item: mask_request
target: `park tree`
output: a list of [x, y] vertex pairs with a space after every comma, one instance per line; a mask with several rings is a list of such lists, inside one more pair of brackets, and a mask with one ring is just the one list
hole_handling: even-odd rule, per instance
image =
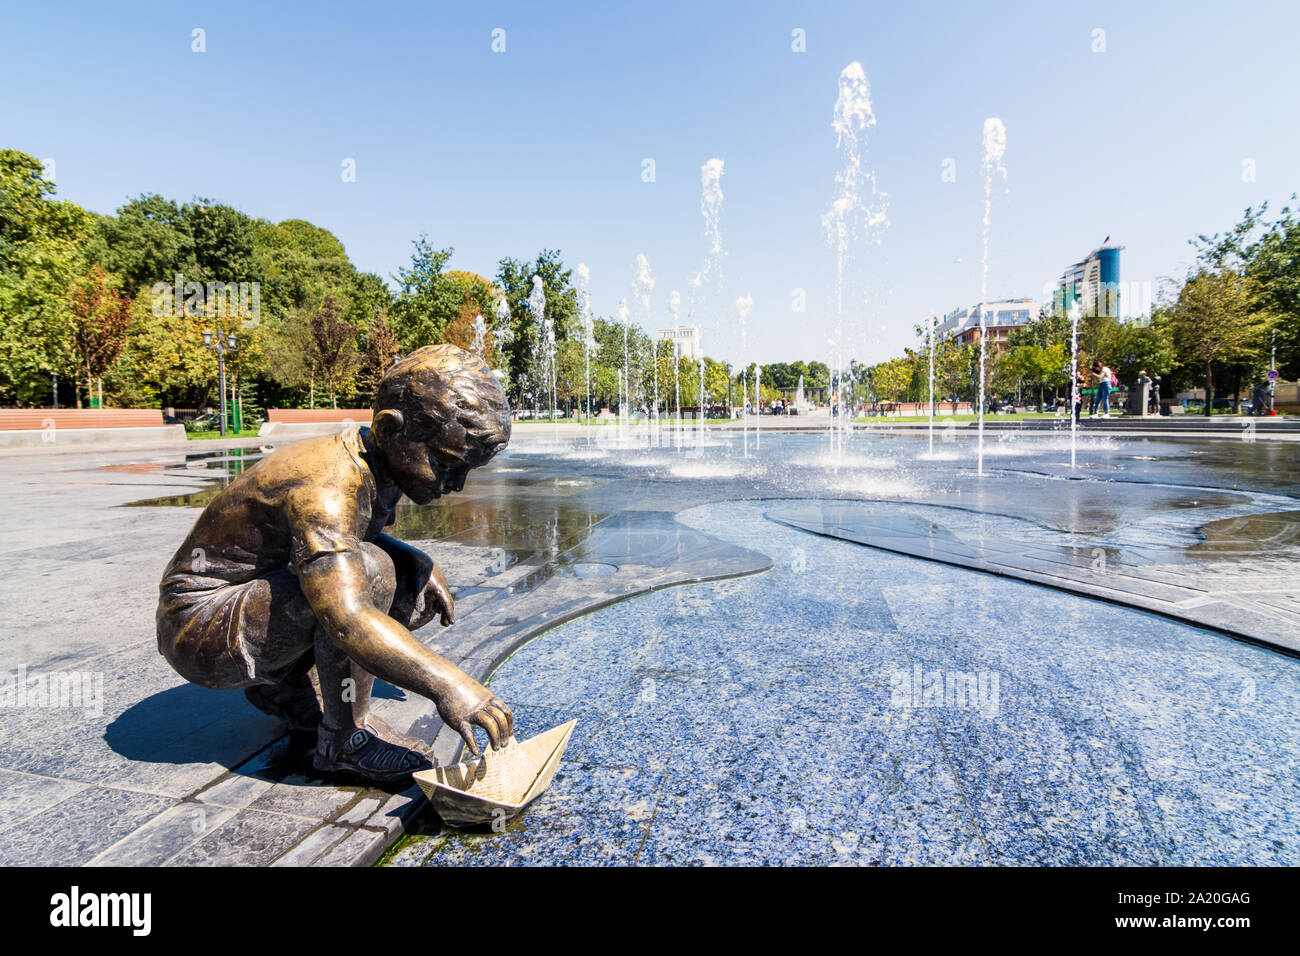
[[510, 381], [514, 384], [516, 401], [521, 401], [525, 389], [534, 390], [543, 375], [539, 362], [540, 331], [527, 305], [533, 286], [532, 280], [535, 275], [541, 279], [546, 302], [546, 314], [553, 326], [557, 345], [567, 339], [581, 337], [577, 291], [572, 282], [572, 271], [565, 267], [558, 251], [544, 249], [531, 261], [506, 257], [499, 260], [495, 286], [509, 313], [509, 341], [504, 358], [508, 368]]
[[181, 207], [181, 224], [189, 238], [190, 261], [186, 271], [199, 281], [211, 280], [225, 282], [258, 281], [260, 277], [259, 263], [256, 254], [256, 221], [233, 207], [204, 198], [197, 198]]
[[349, 297], [359, 278], [340, 241], [328, 231], [303, 220], [286, 220], [277, 224], [261, 222], [254, 228], [254, 248], [262, 283], [261, 298], [263, 311], [271, 322], [282, 320], [291, 310], [321, 300], [324, 296]]
[[14, 150], [0, 150], [0, 404], [41, 404], [50, 400], [52, 374], [74, 372], [74, 360], [69, 350], [67, 289], [85, 270], [84, 246], [92, 231], [94, 219], [77, 205], [53, 199], [55, 185], [44, 177], [42, 164], [30, 155]]
[[[95, 265], [72, 285], [68, 293], [69, 321], [68, 325], [70, 350], [76, 359], [78, 374], [84, 372], [85, 397], [89, 398], [98, 383], [99, 406], [103, 400], [102, 376], [117, 361], [125, 346], [131, 318], [131, 300], [111, 285], [102, 267]], [[78, 379], [78, 406], [81, 398], [80, 386], [82, 382]]]
[[907, 358], [897, 358], [872, 366], [870, 379], [873, 385], [878, 400], [895, 401], [905, 401], [912, 383], [913, 375], [912, 362]]
[[1067, 350], [1058, 343], [1043, 345], [1029, 343], [1010, 348], [1000, 358], [998, 365], [1012, 380], [1037, 389], [1040, 408], [1045, 402], [1045, 392], [1049, 387], [1056, 391], [1068, 382], [1068, 362]]
[[144, 194], [118, 208], [116, 215], [98, 217], [95, 234], [90, 241], [88, 253], [92, 261], [101, 263], [107, 271], [121, 276], [125, 288], [134, 295], [143, 287], [158, 281], [172, 282], [176, 273], [185, 271], [193, 262], [193, 241], [184, 221], [179, 204], [156, 194]]
[[[1266, 202], [1255, 209], [1248, 208], [1242, 220], [1225, 236], [1199, 237], [1195, 244], [1199, 245], [1204, 256], [1227, 262], [1239, 268], [1252, 279], [1259, 292], [1260, 302], [1273, 321], [1264, 346], [1276, 347], [1279, 372], [1286, 379], [1300, 378], [1300, 219], [1291, 207], [1284, 207], [1273, 222], [1266, 221]], [[1265, 356], [1261, 353], [1259, 365], [1263, 365]]]
[[1203, 368], [1206, 393], [1205, 414], [1211, 414], [1214, 396], [1213, 362], [1230, 363], [1262, 352], [1266, 335], [1273, 321], [1257, 279], [1234, 268], [1224, 267], [1217, 270], [1203, 266], [1185, 282], [1172, 305], [1162, 316], [1161, 329], [1167, 333], [1178, 361], [1185, 365]]
[[381, 311], [375, 314], [368, 328], [359, 371], [359, 382], [372, 399], [383, 377], [401, 353], [400, 345], [389, 324], [386, 313]]
[[446, 328], [458, 315], [464, 300], [464, 288], [444, 271], [455, 250], [451, 247], [436, 249], [423, 234], [414, 242], [410, 266], [399, 268], [397, 276], [398, 289], [389, 314], [390, 322], [404, 352], [408, 353], [422, 346], [444, 342]]

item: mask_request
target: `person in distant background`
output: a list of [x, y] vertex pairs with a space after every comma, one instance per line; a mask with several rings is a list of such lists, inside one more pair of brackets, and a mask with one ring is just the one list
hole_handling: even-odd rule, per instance
[[1268, 387], [1266, 383], [1262, 381], [1254, 385], [1252, 392], [1252, 405], [1251, 414], [1259, 416], [1266, 415], [1268, 408]]
[[1113, 386], [1113, 372], [1109, 367], [1098, 361], [1093, 364], [1093, 373], [1097, 389], [1093, 404], [1093, 418], [1100, 413], [1100, 417], [1109, 418], [1110, 398], [1110, 393]]

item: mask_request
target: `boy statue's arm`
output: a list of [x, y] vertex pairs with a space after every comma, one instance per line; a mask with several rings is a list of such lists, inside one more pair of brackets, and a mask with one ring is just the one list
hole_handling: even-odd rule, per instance
[[[433, 701], [442, 720], [463, 737], [472, 754], [479, 753], [472, 725], [483, 727], [493, 748], [500, 748], [513, 733], [513, 717], [508, 707], [477, 681], [420, 642], [409, 630], [373, 604], [364, 556], [357, 550], [342, 550], [317, 555], [298, 568], [298, 582], [322, 626], [335, 645], [368, 672], [396, 686], [408, 689]], [[450, 596], [440, 573], [435, 572], [425, 593], [426, 613], [440, 587], [447, 602], [439, 607], [445, 623], [450, 623]]]

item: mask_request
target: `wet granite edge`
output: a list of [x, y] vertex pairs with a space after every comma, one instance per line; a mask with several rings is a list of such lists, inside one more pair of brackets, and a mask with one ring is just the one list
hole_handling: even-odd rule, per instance
[[[1268, 632], [1264, 627], [1267, 617], [1263, 612], [1252, 615], [1261, 618], [1259, 629], [1245, 629], [1233, 620], [1252, 616], [1250, 611], [1217, 601], [1190, 607], [1183, 607], [1121, 590], [1090, 586], [1085, 582], [1038, 574], [1026, 569], [1002, 565], [961, 553], [944, 554], [937, 550], [932, 539], [924, 539], [929, 547], [909, 548], [889, 541], [907, 541], [902, 535], [889, 539], [843, 528], [816, 527], [775, 510], [763, 512], [766, 518], [782, 525], [821, 536], [908, 557], [940, 563], [978, 573], [989, 574], [1137, 610], [1214, 632], [1234, 640], [1300, 659], [1300, 639]], [[1025, 545], [1025, 551], [1041, 550], [1041, 545]], [[959, 546], [966, 548], [972, 547], [964, 542]]]
[[[717, 573], [692, 574], [672, 573], [670, 565], [665, 576], [620, 588], [618, 592], [594, 595], [592, 600], [575, 600], [560, 606], [559, 612], [535, 614], [480, 642], [456, 662], [472, 677], [483, 682], [519, 648], [553, 628], [628, 599], [669, 588], [746, 576], [770, 570], [774, 562], [767, 555], [732, 544], [679, 523], [673, 518], [670, 523], [730, 555], [739, 565]], [[428, 805], [427, 799], [415, 784], [379, 804], [374, 817], [383, 811], [388, 820], [381, 830], [362, 824], [350, 835], [333, 842], [332, 848], [310, 860], [289, 861], [298, 865], [367, 867], [379, 861], [390, 847], [405, 834], [409, 825]], [[426, 732], [436, 726], [432, 748], [439, 766], [460, 761], [464, 746], [460, 736], [442, 723], [431, 702], [407, 730], [414, 733], [422, 723]], [[302, 841], [283, 855], [290, 856], [313, 836], [333, 825], [329, 822], [305, 835]]]

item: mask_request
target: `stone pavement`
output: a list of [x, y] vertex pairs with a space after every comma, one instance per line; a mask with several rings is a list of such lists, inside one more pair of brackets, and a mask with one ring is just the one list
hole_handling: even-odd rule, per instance
[[[1300, 536], [1300, 511], [1223, 519], [1206, 527], [1206, 540], [1199, 548], [1174, 550], [1155, 547], [1052, 544], [1001, 537], [967, 527], [961, 512], [918, 514], [870, 502], [822, 501], [780, 504], [766, 511], [767, 517], [796, 528], [892, 552], [1009, 577], [1160, 614], [1300, 656], [1300, 566], [1294, 557]], [[1249, 563], [1246, 567], [1198, 566], [1197, 558], [1234, 553]]]
[[[1175, 569], [1158, 584], [1207, 586], [1230, 604], [1249, 588], [1272, 592], [1279, 616], [1294, 615], [1291, 592], [1270, 579], [1295, 573], [1295, 444], [1089, 438], [1073, 470], [1060, 437], [1003, 434], [988, 440], [988, 476], [974, 474], [973, 442], [959, 438], [928, 450], [925, 437], [860, 430], [847, 454], [832, 454], [822, 435], [784, 435], [746, 457], [738, 433], [675, 450], [671, 432], [658, 447], [609, 427], [566, 442], [565, 426], [519, 427], [509, 451], [472, 477], [466, 492], [425, 508], [400, 508], [396, 534], [425, 545], [458, 588], [458, 623], [446, 632], [434, 625], [419, 636], [481, 678], [514, 646], [559, 621], [647, 588], [767, 568], [772, 543], [789, 535], [833, 543], [768, 522], [731, 546], [727, 525], [690, 530], [670, 517], [696, 505], [764, 498], [763, 512], [810, 499], [872, 498], [868, 532], [904, 541], [922, 535], [918, 517], [951, 533], [944, 546], [1011, 543], [997, 555], [1051, 554], [1070, 545], [1090, 563], [1099, 556], [1145, 575], [1153, 553]], [[257, 440], [162, 449], [91, 452], [53, 447], [36, 454], [0, 453], [0, 608], [0, 680], [21, 675], [24, 689], [57, 680], [84, 697], [63, 708], [0, 706], [0, 862], [366, 863], [405, 827], [422, 802], [413, 789], [391, 792], [323, 779], [311, 771], [307, 748], [233, 692], [210, 692], [184, 683], [156, 654], [152, 628], [158, 575], [213, 490], [262, 454]], [[375, 709], [392, 724], [434, 741], [440, 760], [454, 760], [457, 744], [422, 701], [381, 685]], [[907, 597], [935, 576], [995, 577], [895, 557], [893, 617], [913, 613]], [[568, 716], [507, 696], [526, 734]], [[585, 624], [620, 645], [619, 616], [639, 600], [597, 616]], [[1030, 564], [1030, 570], [1052, 568], [1068, 590], [1076, 566], [1065, 560]], [[867, 565], [883, 555], [835, 541]], [[572, 689], [582, 683], [572, 674], [556, 678]], [[1071, 598], [1101, 614], [1108, 605]]]

